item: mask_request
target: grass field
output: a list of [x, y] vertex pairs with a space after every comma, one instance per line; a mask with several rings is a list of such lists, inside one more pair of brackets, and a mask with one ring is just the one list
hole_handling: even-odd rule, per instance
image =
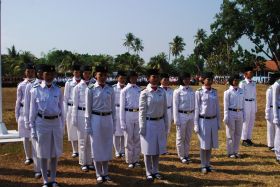
[[[264, 119], [265, 93], [267, 86], [263, 85], [258, 85], [257, 89], [258, 95], [258, 109], [255, 126], [253, 134], [253, 139], [255, 146], [250, 148], [241, 146], [241, 151], [242, 159], [231, 159], [226, 157], [225, 130], [224, 124], [219, 132], [219, 149], [213, 151], [212, 158], [212, 164], [216, 171], [205, 175], [201, 174], [199, 169], [200, 165], [199, 156], [199, 143], [196, 135], [193, 133], [191, 145], [191, 156], [193, 163], [186, 165], [180, 163], [177, 157], [175, 143], [175, 127], [173, 126], [168, 145], [169, 154], [160, 157], [160, 171], [165, 176], [165, 180], [161, 181], [156, 181], [152, 184], [145, 183], [145, 172], [144, 168], [129, 170], [123, 160], [119, 159], [115, 159], [110, 162], [109, 169], [110, 174], [114, 182], [103, 184], [99, 186], [181, 186], [280, 186], [280, 165], [276, 164], [274, 153], [268, 150], [266, 144], [266, 122]], [[41, 185], [42, 180], [37, 180], [33, 178], [33, 166], [24, 166], [24, 156], [22, 143], [0, 144], [0, 186], [6, 187], [13, 186], [17, 187], [22, 186], [32, 187]], [[83, 173], [77, 165], [78, 159], [71, 159], [71, 147], [65, 138], [64, 147], [64, 153], [59, 162], [58, 167], [57, 181], [64, 186], [71, 186], [75, 187], [82, 186], [92, 186], [96, 184], [95, 176], [95, 172]], [[14, 115], [14, 109], [16, 90], [15, 88], [5, 88], [3, 92], [4, 121], [8, 129], [15, 129], [16, 125]], [[220, 98], [221, 112], [223, 111], [222, 102], [223, 93], [227, 88], [226, 86], [218, 85], [213, 86], [218, 89]]]

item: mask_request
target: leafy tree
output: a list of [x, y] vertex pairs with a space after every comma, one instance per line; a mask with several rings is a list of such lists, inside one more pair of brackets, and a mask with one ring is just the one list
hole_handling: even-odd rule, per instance
[[117, 55], [116, 59], [115, 57], [115, 62], [114, 67], [115, 71], [120, 70], [126, 70], [124, 71], [133, 70], [142, 72], [142, 69], [145, 62], [144, 61], [139, 55], [132, 55], [128, 52], [123, 54]]
[[173, 56], [175, 56], [175, 60], [184, 50], [184, 46], [186, 45], [184, 42], [182, 37], [178, 36], [176, 36], [173, 40], [173, 41], [169, 43], [170, 45], [170, 49]]

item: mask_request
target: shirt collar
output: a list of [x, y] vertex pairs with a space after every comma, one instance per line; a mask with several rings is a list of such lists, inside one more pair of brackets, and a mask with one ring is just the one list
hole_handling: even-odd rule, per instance
[[[118, 87], [116, 88], [121, 89], [121, 85], [118, 81], [117, 86]], [[124, 84], [124, 86], [123, 89], [125, 86]]]
[[[101, 87], [98, 82], [95, 82], [94, 85], [94, 87]], [[107, 87], [107, 86], [106, 82], [103, 88]]]
[[[41, 85], [42, 88], [46, 88], [47, 86], [45, 81], [43, 80], [40, 85]], [[53, 83], [52, 83], [50, 88], [54, 87], [53, 86]]]
[[[234, 90], [235, 88], [232, 86], [229, 87], [230, 90]], [[238, 87], [236, 87], [237, 89], [238, 91]]]
[[181, 90], [186, 89], [190, 88], [188, 87], [190, 86], [186, 86], [180, 85], [179, 87]]
[[246, 83], [249, 84], [251, 82], [249, 81], [253, 82], [253, 80], [248, 80], [250, 79], [245, 78]]
[[[152, 89], [152, 85], [149, 83], [147, 86], [147, 90], [150, 92], [155, 91]], [[158, 91], [160, 89], [155, 90]]]
[[202, 86], [203, 91], [205, 92], [209, 91], [212, 92], [213, 88], [212, 90], [212, 86], [210, 90], [209, 90], [204, 86]]

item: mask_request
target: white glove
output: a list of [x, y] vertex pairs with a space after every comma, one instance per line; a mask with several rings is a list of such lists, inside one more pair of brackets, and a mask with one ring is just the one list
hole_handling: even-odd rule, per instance
[[199, 127], [196, 123], [194, 126], [194, 131], [195, 133], [199, 133]]
[[28, 122], [25, 122], [25, 128], [29, 130], [30, 130], [30, 127]]
[[141, 129], [140, 127], [139, 133], [140, 135], [145, 136], [146, 134], [146, 130], [143, 126]]
[[225, 116], [223, 120], [225, 124], [228, 124], [229, 120], [228, 121], [228, 117]]
[[36, 141], [38, 141], [37, 132], [36, 134], [35, 128], [31, 128], [31, 138], [35, 140]]

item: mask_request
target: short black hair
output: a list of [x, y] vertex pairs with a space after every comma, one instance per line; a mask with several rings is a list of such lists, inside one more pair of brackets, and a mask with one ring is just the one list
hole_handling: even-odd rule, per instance
[[233, 74], [235, 75], [231, 75], [228, 80], [229, 83], [232, 87], [233, 85], [233, 81], [235, 80], [239, 80], [242, 78], [238, 75], [240, 74]]

